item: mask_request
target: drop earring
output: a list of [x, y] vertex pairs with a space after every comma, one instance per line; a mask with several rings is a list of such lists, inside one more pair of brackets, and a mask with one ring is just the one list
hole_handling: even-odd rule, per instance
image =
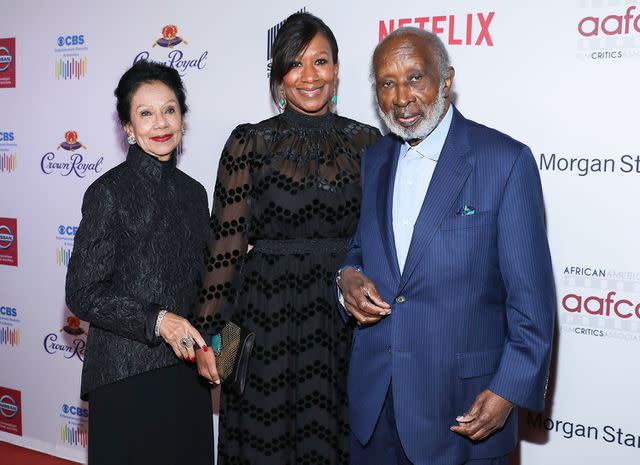
[[285, 98], [285, 95], [283, 90], [281, 90], [280, 93], [280, 97], [278, 103], [278, 104], [280, 111], [283, 111], [285, 109], [287, 102]]
[[331, 100], [334, 107], [335, 106], [337, 105], [337, 95], [335, 92]]

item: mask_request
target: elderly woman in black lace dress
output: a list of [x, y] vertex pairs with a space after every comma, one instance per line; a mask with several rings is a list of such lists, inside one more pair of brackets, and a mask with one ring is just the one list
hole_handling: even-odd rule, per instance
[[67, 273], [66, 294], [68, 306], [73, 313], [90, 324], [82, 376], [81, 396], [90, 401], [89, 446], [89, 464], [211, 465], [213, 460], [213, 439], [210, 390], [194, 369], [194, 343], [207, 350], [204, 340], [186, 318], [197, 295], [208, 236], [208, 211], [206, 190], [196, 181], [176, 168], [176, 148], [182, 139], [183, 117], [187, 110], [183, 85], [177, 71], [160, 64], [142, 61], [137, 63], [123, 75], [116, 90], [118, 114], [131, 144], [125, 161], [103, 175], [88, 188], [83, 200], [82, 215]]
[[[346, 240], [355, 232], [360, 208], [360, 159], [364, 149], [378, 139], [378, 130], [330, 111], [337, 104], [338, 48], [333, 32], [319, 19], [305, 12], [289, 17], [281, 28], [273, 46], [271, 89], [274, 100], [283, 110], [280, 115], [255, 124], [241, 124], [231, 134], [221, 156], [215, 190], [212, 223], [215, 240], [209, 257], [209, 272], [205, 278], [199, 324], [205, 332], [215, 333], [223, 322], [230, 319], [256, 333], [254, 357], [250, 361], [248, 381], [243, 397], [223, 393], [220, 417], [219, 464], [258, 464], [263, 465], [348, 464], [349, 432], [345, 390], [351, 334], [337, 311], [335, 275], [345, 252]], [[212, 352], [197, 351], [200, 372], [212, 381], [218, 379]]]

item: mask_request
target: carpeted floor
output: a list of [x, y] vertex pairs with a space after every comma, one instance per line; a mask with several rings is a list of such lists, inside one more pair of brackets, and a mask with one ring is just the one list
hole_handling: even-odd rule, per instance
[[0, 465], [76, 465], [79, 463], [61, 459], [56, 457], [20, 447], [1, 441], [0, 442]]

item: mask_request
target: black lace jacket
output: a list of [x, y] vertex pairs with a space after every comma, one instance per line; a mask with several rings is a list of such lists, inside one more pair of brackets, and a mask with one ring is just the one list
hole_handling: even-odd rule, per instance
[[68, 307], [75, 315], [91, 324], [87, 341], [82, 378], [81, 396], [85, 399], [94, 388], [143, 372], [181, 362], [168, 345], [153, 335], [158, 311], [164, 309], [186, 317], [191, 311], [200, 287], [200, 274], [205, 259], [209, 228], [209, 217], [206, 191], [199, 183], [176, 168], [174, 155], [168, 162], [160, 162], [135, 145], [130, 148], [126, 161], [104, 174], [87, 189], [83, 201], [81, 222], [75, 238], [74, 249], [69, 263], [66, 284], [66, 298]]

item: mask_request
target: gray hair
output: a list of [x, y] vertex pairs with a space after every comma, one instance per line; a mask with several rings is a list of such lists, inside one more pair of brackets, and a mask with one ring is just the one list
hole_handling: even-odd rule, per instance
[[412, 27], [400, 27], [389, 34], [381, 40], [374, 50], [372, 57], [371, 68], [371, 75], [372, 81], [375, 81], [375, 68], [374, 64], [375, 58], [383, 44], [387, 41], [395, 37], [411, 35], [423, 40], [430, 47], [438, 61], [439, 69], [439, 73], [441, 80], [445, 79], [451, 66], [449, 55], [443, 42], [437, 35], [420, 28]]

